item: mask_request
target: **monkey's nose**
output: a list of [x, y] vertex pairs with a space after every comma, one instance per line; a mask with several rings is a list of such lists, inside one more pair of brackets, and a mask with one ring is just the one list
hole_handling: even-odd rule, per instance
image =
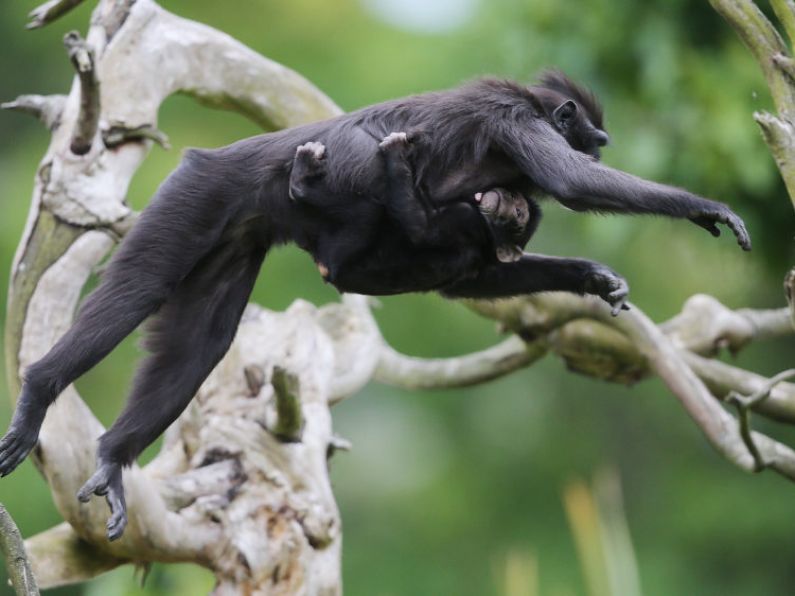
[[598, 129], [596, 132], [596, 142], [598, 146], [602, 147], [608, 145], [609, 141], [609, 137], [607, 133]]

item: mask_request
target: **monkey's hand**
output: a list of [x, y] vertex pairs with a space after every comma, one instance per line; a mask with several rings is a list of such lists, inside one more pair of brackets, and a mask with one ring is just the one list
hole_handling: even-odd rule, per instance
[[295, 202], [306, 198], [310, 192], [311, 186], [324, 176], [326, 171], [325, 157], [326, 147], [320, 142], [308, 142], [297, 147], [290, 177], [288, 191], [289, 197]]
[[692, 222], [708, 231], [715, 237], [720, 236], [720, 230], [716, 224], [724, 224], [733, 232], [737, 239], [738, 244], [746, 251], [751, 250], [751, 240], [744, 223], [742, 219], [726, 206], [720, 203], [714, 202], [710, 202], [709, 206], [704, 210], [695, 214], [689, 218]]
[[0, 476], [5, 476], [11, 473], [27, 456], [36, 444], [41, 426], [44, 419], [44, 411], [28, 405], [31, 400], [25, 397], [26, 393], [31, 390], [26, 385], [19, 399], [17, 407], [8, 430], [0, 442]]
[[603, 265], [595, 264], [591, 270], [585, 275], [584, 291], [590, 294], [597, 295], [612, 306], [611, 315], [616, 317], [621, 310], [629, 310], [629, 306], [626, 304], [629, 291], [628, 285], [625, 279], [609, 268]]
[[122, 467], [118, 464], [100, 461], [98, 469], [94, 474], [83, 486], [77, 494], [77, 498], [84, 503], [88, 502], [92, 495], [105, 496], [111, 511], [111, 515], [106, 525], [108, 541], [114, 541], [121, 537], [127, 524], [127, 512], [122, 477]]

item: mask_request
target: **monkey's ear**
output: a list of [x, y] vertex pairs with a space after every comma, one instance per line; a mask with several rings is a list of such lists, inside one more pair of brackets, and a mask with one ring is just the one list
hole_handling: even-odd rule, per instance
[[575, 102], [571, 100], [568, 100], [561, 104], [554, 110], [552, 115], [555, 124], [559, 130], [564, 131], [568, 129], [577, 111], [577, 106]]

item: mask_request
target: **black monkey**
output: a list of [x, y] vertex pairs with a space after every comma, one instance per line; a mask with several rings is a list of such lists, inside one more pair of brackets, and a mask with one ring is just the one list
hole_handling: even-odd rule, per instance
[[[108, 538], [119, 538], [126, 523], [121, 471], [182, 412], [206, 376], [227, 350], [264, 256], [272, 245], [292, 241], [311, 252], [328, 224], [322, 210], [306, 208], [288, 198], [288, 183], [296, 146], [315, 140], [326, 145], [328, 186], [356, 197], [383, 196], [383, 166], [376, 142], [392, 131], [427, 130], [429, 143], [412, 163], [415, 185], [439, 207], [491, 188], [509, 188], [528, 197], [546, 194], [575, 210], [657, 214], [689, 219], [717, 236], [719, 223], [728, 225], [746, 251], [751, 243], [742, 220], [726, 206], [674, 187], [650, 182], [601, 164], [596, 157], [607, 140], [596, 98], [559, 73], [548, 73], [533, 87], [489, 78], [456, 89], [382, 103], [329, 120], [247, 139], [217, 150], [188, 150], [180, 166], [166, 180], [110, 262], [101, 284], [84, 302], [71, 329], [27, 372], [11, 425], [0, 445], [0, 475], [9, 474], [34, 447], [47, 408], [66, 386], [101, 360], [145, 318], [154, 315], [147, 340], [150, 354], [139, 369], [125, 410], [99, 442], [97, 471], [78, 494], [85, 501], [91, 494], [106, 495], [112, 512], [108, 525]], [[512, 263], [487, 262], [473, 272], [468, 266], [457, 272], [456, 251], [434, 248], [408, 250], [378, 211], [373, 225], [378, 229], [372, 251], [340, 271], [336, 284], [341, 290], [375, 294], [435, 290], [450, 296], [497, 297], [556, 290], [598, 294], [615, 305], [623, 303], [627, 292], [625, 281], [607, 267], [587, 260], [527, 255]], [[369, 209], [369, 201], [350, 201], [350, 210]]]
[[[380, 226], [372, 225], [381, 217], [399, 226], [391, 232], [398, 238], [411, 244], [405, 248], [412, 255], [416, 247], [460, 250], [458, 258], [461, 262], [470, 262], [470, 270], [483, 265], [488, 238], [484, 234], [484, 222], [493, 242], [496, 258], [503, 262], [512, 262], [521, 257], [523, 248], [535, 230], [540, 214], [536, 203], [518, 193], [502, 189], [493, 189], [438, 208], [420, 196], [414, 184], [411, 156], [423, 148], [420, 134], [392, 133], [379, 142], [378, 148], [384, 160], [384, 197], [370, 196], [365, 198], [328, 188], [325, 146], [315, 141], [297, 147], [289, 182], [289, 197], [305, 206], [321, 211], [326, 218], [326, 229], [318, 236], [312, 250], [324, 280], [333, 284], [338, 281], [340, 270], [345, 270], [348, 264], [361, 259], [364, 252], [372, 250]], [[484, 217], [478, 217], [474, 204]], [[459, 277], [458, 267], [452, 267]]]

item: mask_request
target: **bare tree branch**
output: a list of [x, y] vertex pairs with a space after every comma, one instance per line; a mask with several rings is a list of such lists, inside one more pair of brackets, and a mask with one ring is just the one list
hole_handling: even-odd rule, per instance
[[[760, 391], [770, 381], [766, 377], [738, 368], [717, 360], [709, 359], [687, 351], [683, 351], [682, 356], [687, 363], [706, 385], [715, 396], [724, 400], [733, 392], [743, 395], [749, 395]], [[774, 420], [791, 424], [795, 424], [795, 383], [779, 383], [772, 390], [768, 398], [761, 402], [753, 405], [754, 411]]]
[[[672, 344], [651, 321], [636, 309], [623, 314], [630, 316], [615, 317], [613, 324], [624, 332], [647, 358], [655, 371], [678, 398], [693, 419], [706, 435], [712, 445], [731, 462], [746, 470], [755, 471], [755, 462], [739, 435], [738, 427], [730, 415], [721, 408], [703, 384], [683, 360]], [[754, 439], [772, 468], [795, 481], [795, 451], [762, 435], [755, 434]], [[604, 322], [611, 321], [604, 312], [597, 311]]]
[[483, 351], [453, 358], [424, 359], [403, 355], [385, 344], [382, 350], [378, 367], [375, 374], [375, 380], [391, 385], [408, 389], [448, 388], [469, 386], [486, 382], [530, 365], [545, 354], [547, 349], [539, 343], [526, 344], [517, 337], [511, 337], [499, 344]]
[[729, 394], [726, 401], [737, 408], [741, 436], [746, 446], [753, 457], [755, 466], [753, 471], [760, 471], [767, 467], [767, 463], [755, 443], [750, 424], [750, 413], [752, 408], [767, 400], [772, 390], [775, 386], [789, 378], [795, 376], [795, 369], [789, 369], [776, 375], [764, 383], [763, 387], [751, 395], [745, 396], [735, 392]]
[[[795, 135], [791, 123], [795, 117], [795, 86], [790, 71], [790, 53], [786, 44], [774, 26], [762, 12], [753, 0], [709, 0], [714, 9], [732, 26], [756, 59], [764, 75], [780, 118], [766, 112], [758, 112], [753, 115], [761, 129], [786, 185], [790, 199], [795, 207], [795, 144], [791, 142]], [[793, 15], [793, 2], [789, 0], [772, 0], [774, 11], [783, 24], [791, 40], [795, 30], [795, 19]]]
[[30, 11], [28, 16], [32, 19], [26, 26], [27, 29], [34, 29], [42, 27], [48, 24], [62, 16], [81, 3], [84, 0], [51, 0]]
[[64, 36], [64, 43], [71, 61], [76, 71], [80, 84], [80, 109], [77, 120], [74, 126], [70, 146], [72, 152], [77, 155], [85, 155], [90, 149], [97, 131], [100, 113], [100, 103], [99, 82], [96, 75], [93, 52], [77, 31], [71, 31]]
[[792, 327], [795, 329], [795, 267], [788, 272], [785, 278], [784, 283], [785, 294], [788, 306], [789, 316]]
[[51, 95], [47, 96], [35, 95], [22, 95], [13, 101], [0, 104], [0, 109], [12, 110], [30, 114], [34, 116], [44, 124], [51, 131], [59, 126], [61, 117], [66, 99], [66, 95]]
[[735, 311], [726, 307], [713, 297], [698, 293], [687, 300], [680, 314], [661, 325], [661, 329], [679, 346], [700, 354], [714, 355], [725, 347], [735, 354], [752, 340], [763, 340], [795, 333], [789, 319], [787, 308], [768, 310], [740, 309]]
[[64, 522], [29, 539], [25, 543], [33, 565], [34, 573], [40, 585], [46, 589], [83, 582], [131, 561], [130, 559], [113, 557], [102, 548], [93, 545], [78, 535], [69, 523]]
[[299, 393], [300, 389], [298, 378], [282, 367], [278, 366], [273, 369], [271, 382], [273, 387], [276, 403], [276, 419], [270, 427], [270, 431], [280, 440], [286, 442], [299, 442], [303, 431], [304, 421]]
[[158, 129], [149, 124], [143, 124], [132, 128], [122, 124], [116, 124], [102, 131], [103, 142], [107, 148], [115, 148], [127, 142], [140, 142], [146, 140], [152, 140], [166, 150], [170, 149], [170, 144], [167, 135]]
[[2, 504], [0, 504], [0, 551], [3, 555], [10, 582], [18, 596], [38, 596], [39, 592], [28, 558], [23, 540], [17, 527], [10, 515]]
[[795, 43], [795, 3], [791, 0], [771, 0], [771, 4], [776, 15], [776, 16], [782, 24], [789, 38], [791, 43]]

